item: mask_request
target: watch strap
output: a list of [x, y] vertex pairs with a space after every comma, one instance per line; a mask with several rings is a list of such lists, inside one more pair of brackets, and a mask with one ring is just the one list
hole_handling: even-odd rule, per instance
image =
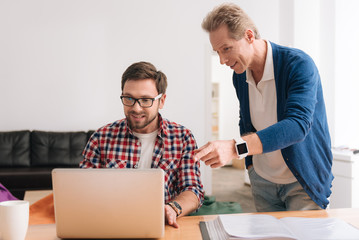
[[240, 137], [236, 140], [235, 139], [236, 144], [242, 143], [246, 142]]
[[166, 203], [173, 208], [177, 215], [177, 217], [182, 213], [182, 209], [180, 205], [175, 201], [170, 201], [172, 202]]

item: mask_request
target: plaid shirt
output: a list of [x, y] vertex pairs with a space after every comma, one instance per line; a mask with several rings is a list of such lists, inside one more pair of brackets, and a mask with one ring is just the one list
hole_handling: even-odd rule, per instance
[[[199, 161], [194, 161], [193, 152], [197, 147], [196, 142], [190, 130], [180, 125], [163, 118], [159, 115], [160, 126], [156, 140], [153, 155], [151, 168], [160, 168], [164, 170], [165, 174], [165, 203], [169, 202], [180, 193], [184, 191], [192, 191], [198, 198], [201, 206], [203, 199], [203, 188], [200, 178]], [[94, 133], [89, 140], [83, 152], [84, 159], [80, 164], [80, 168], [137, 168], [140, 160], [141, 144], [138, 138], [134, 136], [130, 128], [128, 127], [126, 119], [122, 119], [101, 128]]]

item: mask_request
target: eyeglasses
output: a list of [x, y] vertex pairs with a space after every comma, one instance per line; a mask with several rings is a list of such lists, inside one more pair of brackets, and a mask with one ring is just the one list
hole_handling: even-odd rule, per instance
[[146, 108], [152, 107], [154, 101], [162, 97], [162, 93], [153, 98], [139, 98], [137, 99], [132, 97], [126, 96], [120, 96], [122, 103], [126, 106], [134, 106], [137, 101], [141, 107]]

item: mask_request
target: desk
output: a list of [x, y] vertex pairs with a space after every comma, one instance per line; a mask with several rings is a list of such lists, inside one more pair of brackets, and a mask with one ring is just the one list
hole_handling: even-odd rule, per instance
[[[288, 217], [298, 217], [319, 218], [323, 218], [334, 217], [339, 218], [359, 228], [359, 208], [352, 209], [349, 208], [345, 209], [334, 209], [322, 210], [300, 211], [277, 212], [261, 213], [244, 213], [240, 215], [263, 214], [268, 214], [273, 216], [277, 218]], [[177, 229], [166, 225], [165, 230], [165, 237], [161, 239], [182, 239], [201, 240], [202, 238], [199, 227], [199, 222], [204, 221], [213, 220], [217, 215], [208, 215], [204, 216], [188, 216], [178, 219], [178, 222], [181, 228]], [[47, 225], [33, 225], [29, 226], [27, 235], [26, 240], [54, 240], [58, 239], [56, 236], [56, 228], [54, 224]]]

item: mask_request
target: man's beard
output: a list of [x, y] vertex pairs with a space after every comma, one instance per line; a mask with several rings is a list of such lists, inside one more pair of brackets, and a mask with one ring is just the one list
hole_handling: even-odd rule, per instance
[[[145, 121], [141, 123], [134, 123], [129, 116], [126, 116], [129, 126], [131, 129], [132, 130], [138, 129], [142, 129], [146, 127], [150, 124], [157, 118], [157, 114], [153, 116], [154, 117], [148, 120], [147, 119], [148, 116], [144, 113], [140, 113], [140, 114], [145, 116]], [[132, 111], [128, 113], [128, 115], [135, 114], [135, 115], [139, 115], [139, 113], [137, 113]]]

